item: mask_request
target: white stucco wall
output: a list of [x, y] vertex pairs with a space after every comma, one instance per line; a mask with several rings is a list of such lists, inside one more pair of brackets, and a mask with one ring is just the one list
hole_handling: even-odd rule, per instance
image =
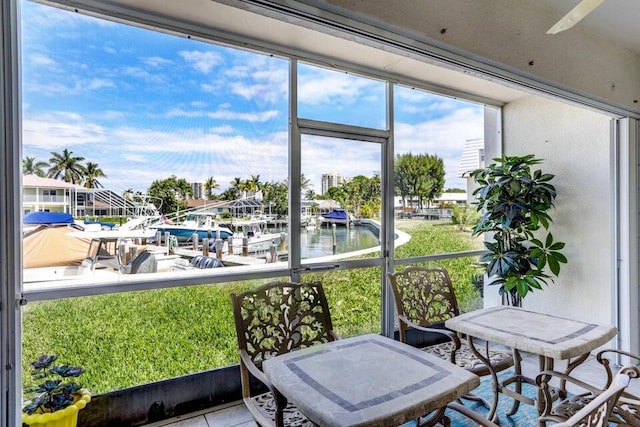
[[[560, 276], [547, 288], [527, 296], [523, 305], [528, 308], [604, 324], [612, 324], [612, 279], [614, 268], [612, 258], [613, 243], [611, 233], [612, 228], [610, 146], [610, 118], [606, 115], [536, 96], [531, 96], [504, 106], [503, 114], [503, 147], [506, 155], [534, 154], [545, 161], [539, 167], [544, 171], [555, 175], [553, 182], [557, 190], [556, 208], [550, 212], [553, 222], [550, 229], [555, 239], [566, 242], [565, 253], [570, 262], [562, 267]], [[490, 294], [494, 288], [485, 289], [485, 295]]]
[[546, 32], [561, 16], [544, 9], [533, 1], [511, 0], [406, 0], [389, 2], [389, 0], [326, 0], [317, 3], [329, 3], [345, 10], [344, 14], [354, 17], [365, 17], [375, 25], [395, 27], [406, 33], [466, 52], [484, 62], [499, 64], [506, 69], [514, 69], [537, 77], [546, 82], [556, 83], [566, 88], [625, 106], [634, 111], [640, 111], [640, 56], [628, 50], [588, 32], [583, 26], [578, 25], [570, 30], [556, 35], [547, 35]]

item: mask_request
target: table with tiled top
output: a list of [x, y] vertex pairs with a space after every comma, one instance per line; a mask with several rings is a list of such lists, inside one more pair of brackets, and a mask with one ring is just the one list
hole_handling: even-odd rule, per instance
[[[497, 392], [501, 391], [517, 400], [512, 412], [516, 410], [518, 400], [534, 405], [535, 401], [508, 389], [506, 385], [519, 381], [535, 385], [534, 379], [521, 376], [519, 351], [540, 355], [540, 370], [553, 369], [555, 360], [568, 360], [567, 368], [564, 372], [568, 374], [587, 358], [590, 352], [610, 341], [617, 333], [616, 328], [528, 310], [519, 307], [499, 306], [466, 313], [447, 320], [444, 325], [451, 330], [467, 335], [470, 345], [474, 345], [474, 338], [512, 348], [514, 352], [515, 375], [498, 383], [496, 373], [492, 371], [492, 376], [496, 384], [494, 401], [488, 417], [493, 418], [497, 404]], [[487, 363], [490, 370], [491, 366]]]
[[478, 377], [455, 365], [407, 345], [376, 334], [370, 334], [335, 341], [292, 352], [266, 360], [263, 364], [263, 370], [274, 386], [291, 402], [314, 423], [327, 427], [366, 426], [396, 426], [442, 407], [467, 393], [479, 385]]

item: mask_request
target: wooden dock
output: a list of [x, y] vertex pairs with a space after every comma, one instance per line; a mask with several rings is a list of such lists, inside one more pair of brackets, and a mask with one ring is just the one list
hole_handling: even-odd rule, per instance
[[[223, 253], [221, 260], [225, 265], [252, 265], [265, 264], [267, 259], [262, 258], [246, 257], [244, 256], [234, 255]], [[190, 259], [197, 255], [202, 255], [202, 251], [181, 247], [177, 247], [173, 249], [174, 254]], [[210, 253], [209, 257], [210, 256], [215, 257], [215, 253]]]

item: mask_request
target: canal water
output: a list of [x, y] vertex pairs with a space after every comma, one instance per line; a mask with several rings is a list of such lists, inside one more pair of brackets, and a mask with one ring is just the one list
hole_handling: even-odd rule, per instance
[[350, 252], [368, 248], [374, 247], [379, 245], [378, 231], [372, 227], [363, 225], [354, 225], [349, 227], [343, 226], [335, 226], [335, 251], [334, 246], [333, 230], [331, 226], [325, 226], [310, 230], [301, 229], [301, 258], [304, 259], [320, 257]]

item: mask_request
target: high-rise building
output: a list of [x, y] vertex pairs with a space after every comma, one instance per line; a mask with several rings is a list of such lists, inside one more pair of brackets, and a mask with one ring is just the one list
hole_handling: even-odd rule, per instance
[[204, 184], [201, 182], [192, 182], [194, 183], [190, 183], [193, 193], [193, 198], [196, 199], [200, 199], [204, 198]]
[[347, 182], [345, 178], [342, 174], [338, 173], [327, 173], [322, 175], [321, 194], [324, 195], [330, 188], [339, 186], [345, 182]]

